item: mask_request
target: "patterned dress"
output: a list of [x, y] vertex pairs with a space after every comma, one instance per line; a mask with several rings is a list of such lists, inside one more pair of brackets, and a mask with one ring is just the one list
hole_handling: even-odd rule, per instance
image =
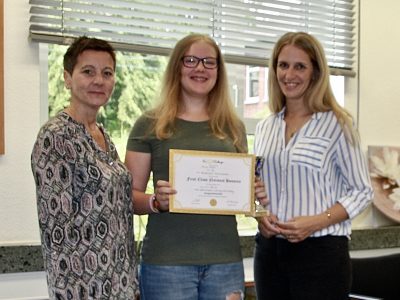
[[92, 138], [83, 125], [74, 121], [68, 114], [62, 112], [48, 122], [41, 128], [32, 152], [32, 169], [36, 185], [37, 202], [43, 254], [48, 283], [50, 299], [134, 299], [138, 290], [133, 228], [133, 207], [131, 199], [131, 175], [119, 158], [114, 145], [107, 134], [105, 134], [108, 151], [103, 151]]

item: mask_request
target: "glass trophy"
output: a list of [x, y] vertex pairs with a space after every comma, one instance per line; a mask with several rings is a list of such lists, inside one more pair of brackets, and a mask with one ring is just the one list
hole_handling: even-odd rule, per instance
[[[265, 205], [261, 204], [258, 200], [259, 199], [255, 199], [255, 206], [253, 214], [253, 217], [257, 217], [267, 215], [269, 214], [269, 212]], [[264, 163], [264, 157], [260, 156], [256, 156], [255, 163], [255, 176], [261, 180], [263, 180], [263, 175], [262, 177], [263, 172], [262, 171]]]

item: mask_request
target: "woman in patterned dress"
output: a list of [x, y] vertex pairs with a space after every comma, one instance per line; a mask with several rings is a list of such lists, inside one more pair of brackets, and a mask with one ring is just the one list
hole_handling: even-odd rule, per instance
[[131, 175], [119, 158], [114, 145], [102, 126], [96, 122], [97, 111], [107, 103], [114, 89], [116, 60], [113, 48], [105, 41], [93, 38], [79, 37], [68, 49], [64, 57], [64, 76], [66, 88], [71, 91], [70, 105], [45, 124], [40, 130], [31, 155], [32, 169], [36, 185], [37, 202], [44, 263], [47, 274], [48, 287], [50, 299], [134, 299], [138, 292], [136, 276], [136, 259], [134, 249], [133, 218], [133, 206], [131, 198]]

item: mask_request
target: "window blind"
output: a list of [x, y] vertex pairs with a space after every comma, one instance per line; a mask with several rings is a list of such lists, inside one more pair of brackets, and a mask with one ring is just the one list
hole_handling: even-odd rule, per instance
[[84, 34], [105, 39], [111, 42], [116, 49], [133, 51], [142, 53], [167, 55], [178, 40], [189, 33], [199, 33], [208, 34], [214, 38], [220, 47], [227, 62], [252, 65], [267, 66], [271, 51], [277, 39], [287, 31], [304, 31], [312, 34], [320, 40], [324, 47], [330, 67], [339, 69], [347, 75], [353, 75], [355, 45], [354, 22], [354, 0], [276, 0], [262, 1], [238, 0], [127, 0], [30, 0], [30, 38], [34, 41], [50, 43], [69, 44], [70, 39]]

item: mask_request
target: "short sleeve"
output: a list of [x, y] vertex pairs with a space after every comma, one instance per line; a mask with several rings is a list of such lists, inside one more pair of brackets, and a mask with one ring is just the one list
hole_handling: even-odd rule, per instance
[[132, 129], [128, 138], [126, 150], [129, 151], [141, 152], [150, 153], [151, 151], [150, 137], [154, 135], [153, 134], [151, 128], [153, 122], [150, 118], [145, 116], [141, 116], [135, 123]]

